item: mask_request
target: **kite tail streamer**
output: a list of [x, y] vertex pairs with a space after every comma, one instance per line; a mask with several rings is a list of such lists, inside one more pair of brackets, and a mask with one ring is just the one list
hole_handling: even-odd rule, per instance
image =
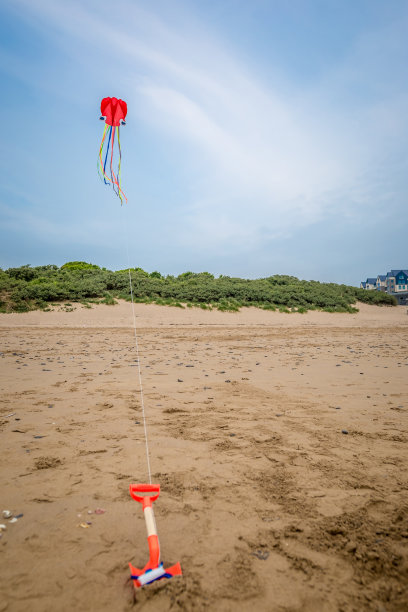
[[118, 195], [118, 193], [116, 189], [115, 190], [116, 181], [113, 169], [113, 152], [114, 148], [115, 132], [115, 128], [113, 127], [114, 128], [111, 127], [112, 132], [111, 135], [111, 147], [110, 168], [110, 172], [112, 184], [113, 189], [116, 195]]
[[118, 171], [118, 177], [119, 187], [121, 183], [121, 152], [120, 137], [120, 133], [119, 126], [115, 129], [117, 129], [117, 137], [119, 154]]
[[[106, 138], [107, 130], [108, 126], [106, 124], [103, 136], [99, 153], [98, 166], [99, 173], [101, 177], [104, 180], [105, 184], [110, 184], [111, 180], [106, 173], [106, 167], [108, 154], [110, 145], [112, 128], [111, 125], [107, 139], [107, 148], [105, 157], [105, 161], [103, 162], [102, 156], [104, 145]], [[102, 171], [102, 177], [100, 171]]]
[[[118, 174], [116, 177], [113, 167], [113, 155], [111, 155], [111, 175], [113, 184], [113, 188], [116, 194], [120, 199], [123, 205], [123, 197], [127, 203], [127, 199], [121, 188], [120, 183], [120, 175], [121, 157], [121, 153], [119, 133], [119, 126], [116, 127], [117, 132], [119, 156]], [[112, 148], [114, 143], [115, 135], [114, 137], [115, 132], [113, 132], [112, 139]]]
[[100, 176], [101, 180], [104, 180], [103, 174], [103, 170], [102, 153], [105, 141], [108, 128], [108, 124], [105, 124], [103, 134], [99, 151], [97, 166], [99, 176]]
[[[111, 143], [112, 133], [112, 126], [110, 126], [110, 128], [108, 138], [108, 142], [106, 152], [105, 160], [103, 170], [104, 176], [106, 177], [105, 182], [105, 184], [110, 184], [111, 180], [111, 179], [108, 178], [106, 174], [106, 168], [107, 160], [109, 152], [109, 148]], [[112, 148], [112, 153], [113, 151], [113, 146]]]
[[[119, 127], [108, 126], [106, 123], [104, 130], [99, 152], [98, 163], [98, 170], [100, 177], [104, 180], [105, 184], [111, 184], [116, 195], [120, 198], [122, 205], [124, 198], [127, 203], [127, 199], [121, 188], [120, 182], [121, 162], [121, 151], [119, 131]], [[113, 167], [114, 146], [115, 138], [115, 131], [117, 136], [119, 155], [118, 170], [118, 174], [116, 177]], [[109, 153], [110, 149], [110, 178], [107, 174], [106, 169]], [[103, 161], [103, 153], [106, 141], [107, 142], [105, 158]], [[108, 127], [110, 127], [109, 132]]]

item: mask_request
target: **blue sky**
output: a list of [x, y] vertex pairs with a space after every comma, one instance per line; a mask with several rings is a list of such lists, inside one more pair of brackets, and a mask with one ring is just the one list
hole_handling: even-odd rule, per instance
[[[127, 266], [126, 235], [131, 265], [172, 275], [191, 270], [253, 278], [286, 273], [303, 278], [354, 284], [391, 268], [408, 267], [408, 3], [404, 0], [229, 0], [149, 1], [4, 0], [0, 5], [0, 64], [4, 118], [0, 141], [0, 268], [84, 260], [117, 270]], [[116, 96], [128, 101], [127, 125], [122, 129], [122, 183], [129, 202], [122, 209], [112, 190], [100, 183], [95, 164], [104, 125], [99, 120], [99, 101], [106, 96]]]

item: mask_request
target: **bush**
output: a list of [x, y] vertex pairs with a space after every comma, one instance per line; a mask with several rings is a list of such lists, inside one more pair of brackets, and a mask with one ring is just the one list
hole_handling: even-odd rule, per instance
[[100, 301], [101, 304], [112, 305], [118, 304], [117, 303], [115, 299], [114, 299], [112, 295], [108, 294], [106, 294], [103, 300]]
[[[204, 309], [216, 308], [222, 311], [236, 311], [243, 306], [253, 306], [273, 311], [278, 309], [283, 312], [305, 312], [309, 310], [320, 309], [330, 312], [355, 312], [353, 305], [358, 300], [374, 304], [395, 305], [396, 301], [394, 297], [384, 293], [359, 289], [355, 287], [310, 281], [303, 281], [289, 275], [276, 275], [253, 280], [237, 278], [222, 275], [216, 278], [208, 272], [196, 273], [189, 271], [176, 276], [163, 276], [157, 271], [149, 273], [139, 267], [130, 269], [134, 301], [181, 307], [184, 302], [188, 308], [197, 307]], [[37, 308], [46, 303], [68, 300], [115, 304], [115, 298], [130, 300], [129, 271], [125, 269], [114, 272], [90, 263], [75, 261], [64, 264], [60, 269], [54, 265], [32, 267], [28, 265], [0, 272], [1, 309], [17, 310]]]
[[100, 267], [96, 265], [81, 261], [75, 261], [71, 262], [68, 262], [61, 266], [61, 270], [83, 270], [85, 269], [100, 270]]

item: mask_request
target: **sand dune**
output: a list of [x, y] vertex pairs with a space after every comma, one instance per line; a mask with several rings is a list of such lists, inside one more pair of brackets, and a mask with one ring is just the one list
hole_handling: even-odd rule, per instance
[[23, 515], [14, 523], [0, 518], [7, 528], [1, 535], [0, 611], [93, 610], [337, 611], [382, 610], [408, 610], [408, 511], [407, 488], [408, 456], [408, 315], [405, 307], [385, 308], [361, 305], [359, 314], [285, 314], [248, 309], [233, 314], [136, 304], [136, 311], [153, 477], [163, 488], [155, 507], [163, 560], [167, 566], [180, 560], [184, 577], [152, 584], [135, 595], [129, 582], [128, 561], [141, 568], [147, 561], [148, 550], [141, 507], [129, 497], [128, 484], [147, 480], [145, 451], [130, 305], [125, 302], [113, 307], [0, 315], [0, 430], [2, 454], [0, 473], [2, 508]]

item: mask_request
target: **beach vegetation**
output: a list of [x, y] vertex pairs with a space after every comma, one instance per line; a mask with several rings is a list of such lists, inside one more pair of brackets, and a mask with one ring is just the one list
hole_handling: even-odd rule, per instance
[[104, 298], [98, 303], [109, 305], [114, 305], [118, 303], [110, 293], [105, 293], [105, 294]]
[[[149, 273], [138, 266], [130, 269], [133, 291], [133, 301], [142, 303], [191, 308], [196, 307], [207, 310], [217, 309], [221, 311], [236, 312], [243, 307], [254, 307], [272, 311], [305, 313], [310, 310], [351, 313], [356, 312], [356, 301], [380, 305], [396, 305], [396, 299], [385, 292], [367, 291], [352, 286], [301, 280], [289, 275], [277, 275], [256, 279], [246, 279], [221, 275], [217, 277], [207, 272], [196, 273], [188, 271], [177, 276], [165, 276], [156, 271]], [[90, 263], [78, 261], [67, 263], [60, 267], [53, 265], [32, 267], [27, 264], [18, 268], [0, 269], [0, 312], [22, 312], [45, 307], [78, 302], [87, 307], [94, 303], [114, 305], [118, 299], [131, 300], [129, 284], [129, 270], [112, 271]]]
[[72, 262], [68, 262], [64, 264], [60, 269], [73, 270], [95, 269], [100, 270], [100, 267], [94, 264], [89, 263], [81, 261], [74, 261]]

